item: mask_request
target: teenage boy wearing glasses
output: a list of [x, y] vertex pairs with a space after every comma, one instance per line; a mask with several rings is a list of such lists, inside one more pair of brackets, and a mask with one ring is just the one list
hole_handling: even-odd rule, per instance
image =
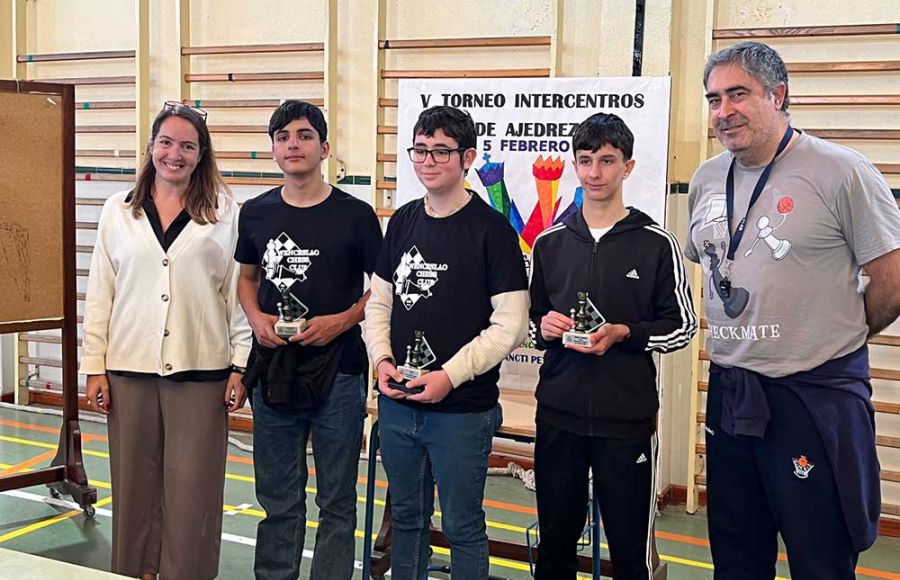
[[[372, 273], [382, 240], [380, 225], [370, 206], [322, 180], [321, 162], [328, 157], [327, 125], [320, 109], [308, 103], [290, 99], [274, 110], [268, 128], [274, 159], [284, 173], [285, 183], [243, 204], [235, 259], [240, 262], [239, 297], [254, 333], [254, 351], [244, 382], [250, 389], [254, 420], [254, 464], [257, 497], [267, 515], [258, 525], [254, 570], [257, 579], [298, 579], [306, 526], [307, 442], [313, 434], [319, 520], [310, 579], [350, 579], [353, 573], [357, 494], [356, 483], [366, 391], [367, 362], [359, 325], [365, 312], [364, 275]], [[308, 321], [304, 330], [286, 338], [275, 333], [279, 313], [288, 310]]]
[[[426, 195], [402, 206], [391, 219], [372, 282], [372, 295], [366, 306], [366, 341], [370, 357], [377, 365], [382, 458], [390, 485], [393, 529], [392, 575], [401, 579], [423, 578], [428, 564], [430, 519], [434, 509], [434, 488], [437, 484], [442, 514], [442, 528], [451, 545], [452, 577], [473, 580], [488, 578], [488, 545], [482, 500], [492, 437], [502, 423], [498, 386], [500, 362], [525, 338], [528, 326], [527, 280], [517, 235], [505, 219], [464, 185], [465, 174], [476, 157], [476, 133], [472, 118], [462, 110], [441, 106], [422, 111], [413, 130], [413, 146], [407, 151]], [[425, 356], [413, 358], [429, 372], [404, 384], [404, 391], [390, 385], [404, 382], [396, 366], [408, 362], [407, 353], [418, 344]]]

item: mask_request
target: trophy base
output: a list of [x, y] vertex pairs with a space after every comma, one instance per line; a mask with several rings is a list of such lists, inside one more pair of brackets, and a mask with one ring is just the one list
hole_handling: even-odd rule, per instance
[[305, 329], [307, 322], [305, 319], [300, 319], [293, 321], [287, 321], [279, 320], [274, 326], [275, 333], [280, 337], [286, 339], [301, 332]]
[[575, 346], [590, 347], [590, 333], [574, 331], [568, 331], [563, 334], [562, 341], [565, 346]]
[[408, 381], [413, 380], [422, 376], [428, 373], [430, 371], [414, 367], [402, 365], [396, 368], [403, 377], [404, 381]]
[[420, 377], [430, 372], [427, 370], [402, 365], [397, 368], [403, 378], [402, 381], [389, 380], [388, 385], [390, 388], [404, 392], [408, 394], [417, 394], [424, 391], [424, 387], [420, 386], [411, 388], [405, 385], [407, 382]]
[[400, 382], [392, 380], [388, 380], [388, 385], [390, 389], [401, 391], [408, 394], [418, 394], [424, 392], [424, 387], [422, 386], [415, 387], [409, 388], [411, 387], [406, 386], [406, 381]]

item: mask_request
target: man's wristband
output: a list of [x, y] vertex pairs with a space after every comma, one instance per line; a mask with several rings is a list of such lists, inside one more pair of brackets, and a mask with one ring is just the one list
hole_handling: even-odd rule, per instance
[[230, 369], [232, 373], [237, 373], [243, 375], [246, 373], [246, 369], [247, 368], [236, 365], [232, 364], [234, 365], [231, 365]]

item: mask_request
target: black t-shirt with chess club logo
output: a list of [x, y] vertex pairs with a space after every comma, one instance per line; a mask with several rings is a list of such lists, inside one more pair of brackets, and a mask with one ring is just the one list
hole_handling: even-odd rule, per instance
[[[517, 235], [504, 216], [486, 204], [478, 195], [473, 193], [471, 201], [454, 215], [438, 219], [427, 216], [422, 199], [407, 203], [392, 216], [375, 272], [381, 278], [392, 283], [394, 290], [391, 320], [391, 348], [398, 365], [405, 363], [407, 348], [415, 343], [415, 330], [424, 331], [425, 351], [433, 361], [424, 368], [436, 371], [463, 347], [489, 326], [492, 312], [491, 296], [527, 289], [527, 279]], [[489, 371], [457, 387], [439, 404], [423, 404], [399, 399], [401, 403], [435, 411], [460, 413], [486, 411], [496, 405], [499, 395], [497, 384], [500, 364]]]
[[[371, 274], [381, 247], [382, 237], [380, 225], [372, 207], [335, 187], [325, 200], [312, 207], [300, 208], [284, 203], [280, 186], [246, 202], [241, 209], [235, 259], [240, 263], [258, 265], [261, 271], [258, 299], [260, 307], [264, 312], [277, 315], [284, 289], [288, 291], [303, 318], [339, 313], [351, 307], [363, 295], [364, 273]], [[367, 360], [359, 326], [357, 325], [334, 340], [342, 341], [342, 356], [338, 371], [350, 374], [365, 373]]]

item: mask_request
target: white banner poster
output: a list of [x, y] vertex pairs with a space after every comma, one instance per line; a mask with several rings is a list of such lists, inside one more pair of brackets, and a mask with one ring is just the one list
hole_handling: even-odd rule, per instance
[[[421, 110], [438, 105], [450, 105], [469, 111], [476, 123], [479, 153], [467, 177], [467, 187], [475, 191], [506, 217], [517, 232], [527, 265], [535, 238], [545, 229], [563, 220], [580, 207], [583, 193], [574, 172], [571, 134], [577, 124], [596, 112], [614, 113], [622, 118], [634, 134], [634, 170], [624, 184], [624, 204], [638, 208], [661, 224], [665, 225], [665, 215], [670, 87], [670, 77], [406, 80], [399, 81], [396, 208], [425, 193], [417, 179], [406, 151], [413, 143], [413, 128]], [[501, 384], [503, 388], [534, 389], [543, 353], [532, 348], [529, 339], [525, 344], [510, 355], [502, 367]]]

